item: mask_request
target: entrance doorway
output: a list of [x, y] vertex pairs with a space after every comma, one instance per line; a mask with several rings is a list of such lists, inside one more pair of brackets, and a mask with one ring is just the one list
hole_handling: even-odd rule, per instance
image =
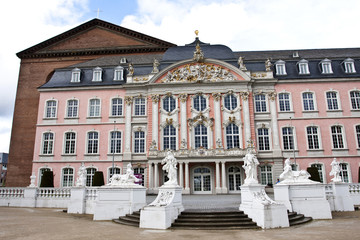
[[196, 194], [211, 194], [212, 192], [211, 175], [211, 171], [209, 168], [205, 167], [198, 167], [194, 169], [193, 174], [193, 193]]
[[234, 166], [233, 166], [228, 169], [228, 188], [230, 193], [236, 193], [241, 191], [240, 187], [241, 183], [241, 174], [240, 167]]

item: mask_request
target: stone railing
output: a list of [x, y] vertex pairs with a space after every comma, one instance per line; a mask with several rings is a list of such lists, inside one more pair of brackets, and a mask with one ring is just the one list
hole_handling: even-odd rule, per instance
[[93, 188], [87, 188], [86, 190], [86, 194], [85, 196], [87, 201], [92, 200], [96, 200], [98, 195], [97, 194], [99, 193], [97, 193], [98, 188], [97, 188], [91, 187]]
[[[246, 153], [246, 149], [238, 149], [240, 148], [228, 149], [218, 148], [216, 149], [182, 149], [175, 151], [174, 152], [174, 156], [177, 158], [197, 157], [218, 156], [228, 156], [241, 157], [245, 156]], [[166, 151], [150, 150], [149, 153], [149, 157], [152, 158], [164, 158], [166, 155]]]
[[23, 198], [24, 196], [24, 188], [0, 188], [0, 199], [3, 198]]
[[37, 193], [37, 197], [40, 198], [56, 198], [54, 199], [63, 198], [70, 198], [71, 196], [71, 189], [69, 188], [39, 188]]
[[360, 183], [351, 183], [350, 185], [349, 183], [349, 188], [350, 196], [354, 203], [354, 205], [360, 205]]

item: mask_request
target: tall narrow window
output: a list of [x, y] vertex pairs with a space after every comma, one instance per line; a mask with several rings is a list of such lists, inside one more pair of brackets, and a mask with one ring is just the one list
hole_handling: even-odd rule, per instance
[[116, 98], [112, 99], [112, 116], [120, 116], [122, 115], [122, 111], [123, 103], [121, 98]]
[[49, 132], [43, 134], [43, 139], [42, 154], [49, 155], [53, 154], [54, 138], [54, 134]]
[[78, 115], [78, 100], [68, 100], [67, 103], [67, 117], [70, 118], [76, 118]]
[[163, 144], [164, 147], [163, 148], [164, 150], [169, 149], [176, 150], [176, 128], [171, 125], [169, 125], [164, 128]]
[[264, 185], [271, 185], [273, 184], [272, 177], [272, 167], [268, 165], [264, 166], [260, 166], [260, 176], [261, 184]]
[[202, 147], [206, 149], [208, 148], [208, 142], [207, 129], [204, 125], [200, 124], [194, 128], [195, 142], [195, 149]]
[[357, 143], [358, 148], [360, 148], [360, 125], [358, 125], [355, 127], [356, 131]]
[[290, 150], [294, 149], [294, 140], [293, 131], [292, 127], [284, 127], [283, 129], [282, 127], [283, 140], [283, 144], [284, 150]]
[[343, 138], [342, 127], [340, 126], [332, 126], [331, 129], [333, 145], [334, 150], [335, 149], [340, 149], [344, 148], [344, 143]]
[[224, 97], [224, 104], [226, 109], [230, 110], [230, 111], [235, 109], [238, 105], [237, 103], [237, 99], [233, 94], [229, 94]]
[[345, 59], [343, 63], [344, 65], [345, 74], [346, 73], [356, 73], [354, 62], [354, 60], [350, 58], [346, 58], [348, 59]]
[[112, 80], [116, 81], [119, 81], [124, 80], [123, 77], [123, 67], [119, 66], [115, 68], [114, 71], [114, 79]]
[[290, 111], [290, 94], [286, 93], [281, 93], [278, 95], [279, 103], [279, 107], [281, 112]]
[[299, 74], [302, 75], [310, 74], [309, 70], [308, 61], [304, 59], [300, 60], [297, 64], [298, 64]]
[[76, 139], [76, 134], [73, 132], [67, 132], [69, 133], [65, 133], [65, 146], [64, 153], [67, 154], [73, 154], [75, 153]]
[[206, 109], [206, 100], [203, 96], [199, 95], [198, 95], [193, 99], [194, 107], [197, 111], [202, 111]]
[[239, 131], [239, 127], [232, 123], [226, 127], [226, 135], [227, 149], [238, 148], [240, 148], [240, 142]]
[[90, 99], [89, 106], [89, 117], [100, 117], [100, 99]]
[[264, 94], [257, 94], [259, 95], [255, 95], [255, 108], [256, 112], [265, 112], [267, 111], [266, 104], [266, 98]]
[[340, 176], [343, 182], [349, 183], [350, 182], [349, 179], [350, 181], [349, 176], [350, 176], [349, 171], [349, 165], [346, 163], [340, 163]]
[[121, 132], [119, 131], [112, 131], [110, 134], [111, 138], [110, 145], [110, 153], [121, 153]]
[[71, 187], [73, 186], [74, 178], [74, 170], [71, 168], [64, 168], [62, 172], [62, 187]]
[[56, 118], [57, 106], [57, 102], [54, 100], [50, 100], [46, 102], [46, 112], [45, 117], [48, 118]]
[[145, 108], [146, 110], [145, 102], [145, 98], [135, 98], [134, 103], [135, 116], [144, 116], [145, 114]]
[[311, 111], [315, 110], [314, 99], [314, 94], [310, 92], [307, 92], [302, 94], [303, 98], [303, 107], [305, 111]]
[[175, 108], [176, 107], [176, 103], [175, 99], [171, 96], [168, 96], [163, 99], [163, 109], [168, 112], [172, 112]]
[[259, 150], [270, 150], [269, 133], [269, 129], [265, 128], [259, 128], [258, 131], [258, 144]]
[[145, 151], [145, 132], [141, 131], [136, 131], [134, 134], [134, 152], [137, 153], [144, 153]]
[[276, 63], [275, 61], [276, 75], [287, 75], [286, 70], [285, 61], [279, 60]]
[[351, 103], [353, 111], [354, 110], [360, 110], [360, 91], [351, 91], [350, 94]]
[[323, 164], [318, 163], [316, 164], [312, 164], [311, 167], [316, 167], [318, 171], [320, 179], [321, 182], [324, 183], [324, 179], [323, 168]]
[[322, 74], [331, 74], [333, 73], [331, 65], [331, 61], [329, 59], [325, 59], [320, 62], [322, 71]]
[[337, 110], [339, 109], [337, 97], [337, 93], [335, 92], [327, 92], [326, 94], [328, 110]]
[[312, 126], [306, 128], [307, 132], [308, 148], [312, 150], [314, 149], [318, 149], [320, 148], [319, 143], [319, 136], [318, 127]]
[[99, 67], [95, 67], [97, 68], [93, 69], [93, 77], [92, 81], [97, 82], [101, 82], [102, 80], [102, 69]]
[[86, 186], [91, 187], [92, 185], [94, 175], [96, 171], [96, 168], [87, 168], [86, 171], [87, 171], [86, 176]]
[[71, 82], [80, 82], [80, 78], [81, 70], [77, 68], [76, 68], [72, 70]]
[[98, 132], [89, 132], [88, 135], [88, 140], [87, 153], [90, 154], [97, 154], [98, 152], [99, 140], [99, 136]]

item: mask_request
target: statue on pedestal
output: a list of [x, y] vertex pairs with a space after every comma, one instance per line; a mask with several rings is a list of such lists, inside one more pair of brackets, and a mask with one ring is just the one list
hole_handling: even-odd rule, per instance
[[330, 180], [335, 183], [339, 182], [343, 182], [342, 181], [340, 174], [341, 169], [340, 167], [340, 163], [336, 161], [336, 159], [335, 157], [331, 163], [331, 167], [332, 167], [330, 174], [330, 176], [334, 176], [335, 177]]
[[78, 176], [76, 182], [76, 186], [79, 187], [85, 187], [86, 185], [86, 172], [87, 174], [86, 167], [85, 168], [84, 163], [82, 162], [80, 167], [78, 171]]
[[177, 166], [177, 161], [173, 154], [172, 150], [168, 149], [166, 157], [162, 160], [162, 164], [164, 164], [164, 165], [162, 169], [166, 171], [169, 174], [167, 175], [169, 179], [168, 181], [163, 184], [166, 185], [173, 185], [177, 186], [178, 185], [177, 178], [177, 169], [176, 164]]
[[257, 167], [259, 164], [259, 162], [255, 155], [251, 152], [251, 148], [248, 148], [247, 153], [243, 159], [244, 161], [243, 169], [244, 168], [246, 175], [245, 184], [258, 184], [257, 173]]
[[306, 170], [294, 171], [292, 170], [290, 158], [288, 158], [285, 160], [285, 164], [283, 173], [280, 174], [279, 178], [281, 182], [278, 184], [313, 184], [317, 183], [317, 182], [310, 180], [309, 177], [311, 176]]
[[288, 157], [285, 161], [285, 165], [283, 169], [284, 171], [280, 174], [279, 178], [281, 182], [282, 181], [286, 179], [294, 179], [294, 176], [291, 165], [291, 162], [289, 158]]
[[140, 181], [134, 174], [131, 163], [130, 162], [127, 166], [126, 173], [124, 174], [114, 174], [109, 180], [109, 184], [108, 182], [107, 186], [140, 186], [134, 183]]

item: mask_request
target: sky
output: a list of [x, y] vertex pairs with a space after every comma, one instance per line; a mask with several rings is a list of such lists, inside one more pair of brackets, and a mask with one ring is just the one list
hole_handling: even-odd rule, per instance
[[45, 0], [13, 0], [1, 2], [2, 10], [0, 16], [2, 32], [0, 39], [0, 147], [0, 152], [9, 152], [9, 147], [20, 60], [16, 57], [16, 53], [55, 36], [76, 26], [97, 17], [103, 20], [179, 45], [183, 45], [193, 41], [195, 36], [194, 31], [198, 30], [201, 41], [213, 44], [225, 44], [235, 51], [298, 49], [337, 48], [360, 47], [360, 32], [357, 28], [360, 9], [360, 0], [354, 0], [46, 0]]

